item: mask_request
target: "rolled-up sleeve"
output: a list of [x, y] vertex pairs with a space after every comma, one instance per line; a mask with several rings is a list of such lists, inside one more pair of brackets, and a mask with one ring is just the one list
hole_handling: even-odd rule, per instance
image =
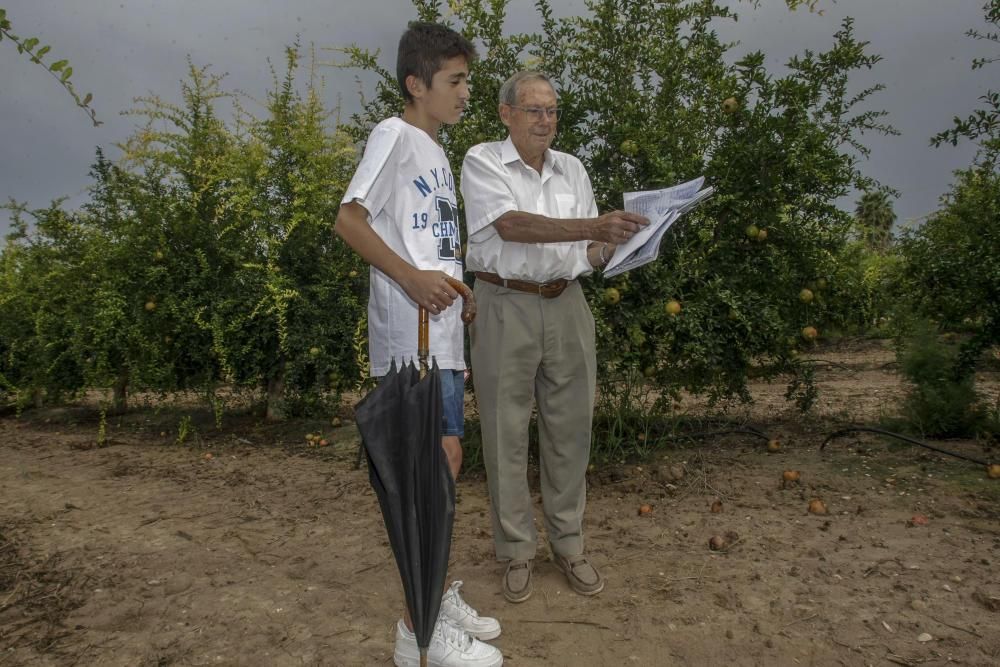
[[381, 177], [382, 172], [390, 165], [394, 165], [398, 160], [394, 157], [398, 151], [397, 147], [400, 140], [399, 132], [383, 124], [376, 127], [370, 135], [362, 158], [348, 187], [343, 195], [341, 203], [357, 202], [369, 212], [369, 223], [381, 212], [392, 192], [394, 181], [391, 177]]
[[461, 189], [465, 210], [465, 218], [469, 239], [485, 230], [490, 230], [487, 237], [495, 233], [492, 223], [506, 212], [517, 210], [516, 200], [510, 185], [510, 176], [497, 151], [490, 144], [480, 144], [471, 148], [464, 158], [461, 175]]

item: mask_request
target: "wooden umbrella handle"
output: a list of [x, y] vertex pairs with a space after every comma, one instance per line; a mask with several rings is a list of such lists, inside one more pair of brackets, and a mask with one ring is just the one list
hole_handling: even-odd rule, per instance
[[[461, 318], [464, 324], [468, 326], [476, 317], [476, 304], [472, 290], [461, 281], [451, 277], [445, 277], [447, 284], [457, 291], [463, 300]], [[418, 357], [422, 368], [427, 369], [426, 361], [429, 353], [429, 312], [421, 305], [418, 312]]]
[[419, 309], [418, 320], [418, 358], [420, 361], [421, 367], [426, 369], [426, 361], [429, 351], [429, 313], [422, 305]]
[[446, 282], [459, 293], [463, 301], [462, 307], [461, 318], [464, 324], [469, 325], [474, 321], [477, 312], [475, 300], [472, 290], [465, 284], [461, 281], [451, 277], [446, 277]]

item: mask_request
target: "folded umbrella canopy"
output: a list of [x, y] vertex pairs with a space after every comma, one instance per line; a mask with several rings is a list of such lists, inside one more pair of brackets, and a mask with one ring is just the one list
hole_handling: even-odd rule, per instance
[[[398, 567], [421, 658], [421, 665], [426, 665], [426, 654], [440, 609], [450, 551], [455, 501], [454, 483], [441, 442], [443, 413], [439, 370], [435, 360], [428, 372], [427, 363], [429, 318], [426, 310], [420, 307], [418, 339], [419, 370], [411, 361], [397, 370], [394, 359], [389, 372], [356, 407], [356, 418], [369, 464], [369, 478], [377, 496], [393, 553]], [[461, 282], [449, 278], [448, 283], [464, 297], [462, 319], [467, 325], [475, 317], [475, 306], [471, 291]]]

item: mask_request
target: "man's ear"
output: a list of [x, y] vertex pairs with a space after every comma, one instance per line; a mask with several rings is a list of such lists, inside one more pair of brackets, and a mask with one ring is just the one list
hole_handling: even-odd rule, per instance
[[415, 74], [411, 74], [406, 77], [405, 81], [406, 87], [410, 94], [415, 98], [421, 97], [426, 90], [426, 87], [422, 80]]
[[499, 116], [501, 120], [505, 126], [510, 127], [510, 115], [512, 111], [512, 107], [509, 105], [504, 103], [500, 103], [498, 107]]

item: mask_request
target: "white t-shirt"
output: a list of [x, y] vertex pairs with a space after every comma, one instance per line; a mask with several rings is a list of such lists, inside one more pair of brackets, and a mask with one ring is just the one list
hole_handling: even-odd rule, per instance
[[[357, 202], [368, 211], [370, 224], [382, 240], [405, 261], [418, 268], [440, 270], [461, 281], [463, 275], [455, 182], [445, 153], [439, 144], [424, 131], [398, 118], [389, 118], [378, 124], [369, 137], [363, 156], [341, 203]], [[391, 278], [373, 267], [370, 271], [370, 294], [368, 308], [369, 352], [372, 376], [381, 376], [388, 372], [392, 358], [397, 364], [417, 359], [418, 307]], [[461, 300], [438, 315], [431, 314], [429, 330], [429, 353], [441, 369], [465, 370], [461, 310]]]
[[504, 141], [479, 144], [468, 150], [463, 162], [461, 184], [468, 231], [468, 251], [466, 260], [470, 270], [492, 272], [504, 278], [544, 283], [561, 278], [571, 279], [593, 272], [586, 253], [588, 241], [537, 243], [504, 242], [492, 223], [507, 211], [521, 211], [556, 218], [592, 218], [597, 216], [597, 208], [589, 177], [581, 161], [571, 155], [549, 149], [546, 153], [541, 173], [524, 163], [509, 137]]

